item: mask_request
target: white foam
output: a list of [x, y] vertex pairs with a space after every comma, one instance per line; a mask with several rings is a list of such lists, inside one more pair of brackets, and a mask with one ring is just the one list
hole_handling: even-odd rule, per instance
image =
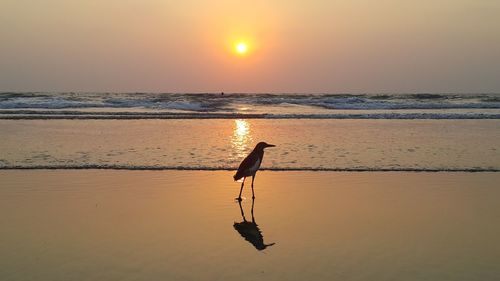
[[216, 112], [221, 111], [234, 112], [238, 111], [238, 106], [243, 104], [255, 108], [268, 108], [269, 113], [273, 113], [273, 108], [285, 107], [292, 105], [298, 105], [307, 107], [340, 110], [386, 110], [409, 109], [500, 109], [500, 98], [499, 94], [463, 95], [452, 94], [444, 95], [418, 94], [410, 95], [393, 94], [389, 95], [326, 95], [305, 94], [301, 95], [287, 94], [227, 94], [223, 96], [216, 94], [158, 94], [150, 93], [146, 94], [92, 93], [0, 93], [0, 109], [67, 109], [90, 108], [123, 108], [166, 109], [199, 112]]

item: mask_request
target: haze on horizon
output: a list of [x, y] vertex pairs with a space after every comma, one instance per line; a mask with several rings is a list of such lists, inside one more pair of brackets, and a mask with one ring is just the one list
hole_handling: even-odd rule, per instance
[[[40, 1], [18, 0], [3, 0], [0, 15], [0, 91], [94, 91], [133, 92], [137, 91], [170, 92], [463, 92], [500, 92], [500, 1], [486, 0], [425, 0], [417, 1], [399, 0], [377, 1], [373, 0], [309, 1], [288, 0], [266, 1], [231, 1], [109, 0], [50, 0]], [[228, 47], [241, 37], [249, 41], [249, 53], [244, 57], [237, 57]]]

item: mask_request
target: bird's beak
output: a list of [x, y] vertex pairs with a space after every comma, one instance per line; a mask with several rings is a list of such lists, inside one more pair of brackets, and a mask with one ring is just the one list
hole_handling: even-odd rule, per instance
[[269, 144], [268, 143], [266, 147], [275, 147], [275, 145]]

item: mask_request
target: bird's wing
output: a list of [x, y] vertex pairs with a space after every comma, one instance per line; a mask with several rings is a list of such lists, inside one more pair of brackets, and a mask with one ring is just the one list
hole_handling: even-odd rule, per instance
[[254, 165], [254, 163], [258, 161], [258, 155], [255, 153], [250, 153], [241, 163], [234, 177], [236, 181], [237, 180], [238, 180], [244, 176], [243, 173], [243, 172]]

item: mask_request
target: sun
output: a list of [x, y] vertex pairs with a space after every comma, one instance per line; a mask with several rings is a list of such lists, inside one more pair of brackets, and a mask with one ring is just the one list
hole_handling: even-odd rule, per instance
[[225, 48], [228, 53], [241, 59], [256, 55], [254, 54], [259, 50], [259, 46], [255, 40], [250, 36], [229, 36], [225, 41]]
[[235, 49], [236, 53], [240, 54], [241, 55], [245, 55], [248, 51], [248, 44], [245, 42], [237, 42], [235, 45]]

